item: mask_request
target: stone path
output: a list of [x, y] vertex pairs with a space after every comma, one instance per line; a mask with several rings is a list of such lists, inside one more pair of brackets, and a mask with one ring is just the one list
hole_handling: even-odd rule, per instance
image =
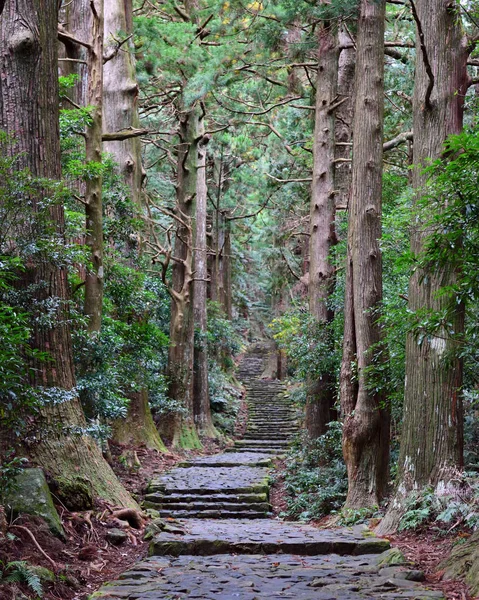
[[122, 575], [119, 580], [106, 585], [91, 597], [104, 600], [150, 600], [192, 598], [210, 600], [277, 600], [285, 598], [300, 600], [358, 600], [443, 598], [441, 593], [428, 590], [419, 582], [424, 575], [402, 565], [395, 565], [386, 540], [374, 538], [368, 530], [362, 527], [322, 530], [306, 524], [287, 523], [270, 517], [269, 494], [269, 475], [273, 457], [285, 451], [291, 437], [297, 430], [294, 414], [283, 395], [284, 387], [280, 381], [261, 378], [267, 359], [267, 346], [257, 345], [244, 357], [238, 374], [246, 386], [249, 413], [246, 435], [225, 453], [191, 460], [152, 481], [145, 499], [145, 507], [158, 509], [161, 516], [149, 526], [150, 556]]

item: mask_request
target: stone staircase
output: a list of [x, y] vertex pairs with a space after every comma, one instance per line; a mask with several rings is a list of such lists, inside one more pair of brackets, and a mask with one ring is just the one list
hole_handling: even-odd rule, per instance
[[285, 390], [284, 384], [275, 380], [259, 379], [263, 371], [268, 346], [257, 345], [244, 357], [239, 369], [239, 375], [246, 386], [248, 409], [248, 423], [245, 435], [223, 454], [195, 459], [180, 464], [178, 469], [151, 482], [144, 503], [145, 507], [159, 510], [161, 517], [213, 519], [258, 519], [270, 516], [268, 470], [272, 465], [272, 459], [286, 450], [291, 438], [298, 430], [292, 409], [282, 394]]
[[148, 558], [136, 564], [116, 581], [106, 584], [89, 598], [101, 600], [176, 600], [188, 598], [202, 600], [402, 600], [445, 600], [440, 592], [426, 589], [420, 582], [421, 573], [395, 560], [396, 553], [388, 554], [389, 540], [375, 539], [366, 527], [323, 529], [307, 524], [285, 522], [271, 518], [269, 511], [269, 474], [274, 456], [283, 452], [297, 428], [293, 414], [282, 394], [284, 388], [281, 382], [262, 378], [268, 348], [257, 344], [245, 357], [239, 369], [240, 376], [247, 387], [249, 418], [246, 434], [229, 452], [191, 460], [152, 481], [143, 506], [159, 509], [162, 518], [154, 520], [147, 528], [153, 528]]

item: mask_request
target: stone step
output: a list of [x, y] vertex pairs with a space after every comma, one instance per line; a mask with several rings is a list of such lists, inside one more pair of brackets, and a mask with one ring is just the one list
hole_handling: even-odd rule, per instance
[[262, 511], [248, 510], [246, 506], [244, 510], [234, 510], [230, 511], [217, 509], [211, 510], [200, 510], [196, 511], [192, 510], [183, 510], [185, 511], [175, 510], [159, 509], [161, 519], [162, 518], [187, 519], [207, 519], [211, 520], [236, 519], [240, 520], [251, 519], [264, 519], [272, 515], [266, 511]]
[[160, 498], [161, 504], [178, 503], [185, 502], [185, 503], [202, 501], [213, 502], [217, 502], [222, 504], [229, 503], [263, 503], [268, 501], [268, 492], [262, 492], [260, 493], [228, 494], [211, 494], [207, 495], [189, 494], [181, 494], [175, 493], [160, 495], [162, 496], [155, 495], [155, 497]]
[[[259, 453], [268, 454], [273, 456], [277, 456], [281, 454], [284, 454], [285, 450], [284, 449], [268, 448], [248, 447], [246, 446], [241, 449], [247, 451], [251, 453]], [[233, 448], [231, 449], [227, 449], [226, 452], [236, 452], [239, 448]]]
[[290, 444], [286, 441], [275, 440], [269, 439], [270, 440], [262, 439], [258, 440], [237, 440], [234, 445], [238, 448], [245, 446], [253, 446], [261, 448], [262, 447], [268, 448], [269, 447], [286, 447]]
[[247, 452], [236, 452], [232, 453], [215, 455], [188, 460], [183, 462], [178, 465], [180, 467], [220, 467], [243, 466], [270, 467], [272, 464], [270, 456], [262, 456], [257, 453], [252, 454]]
[[289, 522], [285, 523], [271, 519], [264, 519], [252, 522], [248, 519], [228, 519], [210, 522], [202, 519], [188, 519], [180, 523], [185, 533], [179, 534], [164, 531], [155, 536], [150, 546], [150, 555], [163, 556], [227, 554], [279, 554], [283, 553], [310, 556], [334, 553], [346, 555], [358, 555], [379, 553], [389, 548], [389, 541], [370, 537], [370, 531], [363, 528], [348, 528], [324, 530], [308, 525]]
[[221, 503], [213, 501], [197, 502], [179, 502], [175, 503], [171, 502], [166, 503], [162, 502], [160, 506], [160, 510], [177, 511], [195, 511], [199, 512], [210, 511], [221, 511], [234, 512], [248, 510], [262, 512], [264, 515], [270, 512], [270, 505], [266, 502], [259, 503], [247, 502], [243, 503], [239, 502], [225, 502]]
[[152, 480], [147, 491], [151, 493], [157, 492], [164, 493], [170, 492], [203, 494], [218, 493], [257, 493], [267, 491], [269, 486], [269, 469], [262, 467], [238, 466], [216, 467], [200, 467], [178, 468]]

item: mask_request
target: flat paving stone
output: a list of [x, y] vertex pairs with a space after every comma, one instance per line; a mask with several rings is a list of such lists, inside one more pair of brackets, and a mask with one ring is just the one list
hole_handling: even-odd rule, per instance
[[150, 555], [208, 555], [234, 553], [239, 554], [266, 554], [295, 553], [303, 555], [315, 555], [333, 553], [355, 555], [371, 553], [379, 553], [390, 547], [387, 540], [374, 538], [364, 534], [362, 528], [349, 528], [322, 530], [306, 524], [284, 522], [273, 519], [258, 519], [254, 521], [239, 519], [226, 519], [218, 521], [207, 521], [200, 519], [186, 519], [179, 522], [185, 533], [181, 535], [163, 532], [154, 537], [150, 547]]
[[263, 468], [246, 466], [214, 467], [209, 468], [195, 467], [178, 468], [153, 480], [149, 487], [149, 492], [161, 491], [166, 493], [181, 490], [195, 493], [222, 492], [229, 490], [240, 493], [255, 492], [261, 492], [268, 488], [269, 482], [269, 469]]
[[272, 467], [272, 459], [270, 455], [266, 454], [261, 455], [260, 453], [240, 452], [235, 451], [235, 452], [226, 453], [198, 458], [186, 461], [178, 465], [181, 467], [205, 467], [203, 466], [218, 467], [246, 466], [259, 467]]
[[264, 556], [250, 555], [236, 556], [224, 555], [209, 557], [184, 556], [177, 558], [166, 558], [152, 557], [141, 562], [122, 575], [120, 580], [108, 584], [90, 597], [96, 599], [149, 600], [195, 598], [206, 600], [276, 600], [283, 599], [306, 600], [424, 600], [428, 598], [444, 599], [441, 593], [428, 590], [419, 584], [410, 581], [411, 587], [403, 588], [400, 580], [379, 576], [374, 556], [346, 557], [333, 554], [319, 557], [302, 557], [286, 554], [277, 556]]

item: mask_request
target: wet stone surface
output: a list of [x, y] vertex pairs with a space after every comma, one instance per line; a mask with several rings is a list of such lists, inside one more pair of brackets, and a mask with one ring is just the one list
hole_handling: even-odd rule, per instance
[[428, 590], [419, 584], [396, 577], [386, 577], [379, 575], [375, 556], [345, 557], [333, 554], [322, 557], [305, 557], [293, 555], [265, 556], [250, 555], [230, 556], [162, 558], [152, 557], [139, 563], [118, 581], [107, 585], [91, 598], [136, 600], [195, 598], [203, 600], [259, 600], [285, 599], [306, 600], [364, 600], [395, 599], [425, 600], [432, 598], [443, 598], [441, 593]]
[[220, 467], [243, 466], [266, 467], [272, 467], [272, 459], [270, 455], [250, 452], [229, 452], [231, 453], [226, 453], [198, 458], [180, 464], [180, 467]]
[[312, 526], [296, 523], [288, 523], [271, 519], [261, 519], [253, 521], [246, 519], [223, 519], [219, 521], [206, 521], [199, 519], [186, 519], [179, 522], [186, 533], [179, 535], [162, 532], [153, 539], [149, 554], [160, 555], [209, 555], [231, 553], [241, 554], [256, 553], [260, 554], [295, 553], [303, 555], [315, 555], [332, 553], [356, 555], [371, 553], [379, 554], [390, 546], [387, 540], [374, 538], [365, 534], [362, 528], [352, 528], [321, 530]]
[[211, 491], [223, 492], [227, 490], [233, 490], [239, 492], [245, 492], [262, 491], [268, 487], [268, 481], [269, 469], [245, 466], [233, 466], [231, 467], [217, 467], [212, 470], [201, 467], [178, 468], [152, 481], [149, 487], [150, 492], [160, 491], [164, 492], [182, 490], [198, 493]]

